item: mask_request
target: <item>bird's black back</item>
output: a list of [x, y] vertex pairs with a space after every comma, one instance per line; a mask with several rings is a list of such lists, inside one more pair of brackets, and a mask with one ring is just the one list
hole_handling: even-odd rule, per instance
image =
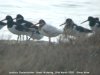
[[76, 30], [80, 32], [91, 32], [93, 31], [80, 26], [76, 26]]

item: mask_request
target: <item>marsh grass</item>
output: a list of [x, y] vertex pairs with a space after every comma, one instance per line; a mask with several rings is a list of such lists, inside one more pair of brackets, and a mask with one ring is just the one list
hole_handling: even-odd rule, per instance
[[[16, 41], [6, 40], [1, 40], [0, 43], [0, 75], [9, 75], [9, 72], [14, 72], [12, 71], [19, 72], [19, 71], [26, 72], [49, 72], [54, 72], [54, 74], [53, 75], [99, 75], [100, 73], [100, 32], [97, 32], [96, 34], [86, 39], [87, 38], [83, 38], [85, 37], [78, 39], [72, 41], [74, 42], [70, 42], [54, 44], [49, 45], [48, 42], [43, 42], [45, 41], [39, 42], [33, 41], [18, 43], [14, 42]], [[67, 73], [69, 74], [55, 74], [56, 71], [61, 72], [65, 72], [74, 71], [75, 73], [73, 74]], [[89, 72], [89, 74], [78, 74], [76, 73], [77, 71], [84, 72]], [[22, 74], [24, 75], [36, 75], [38, 74]], [[50, 75], [52, 74], [39, 74], [42, 75]], [[17, 75], [23, 75], [21, 74], [16, 74]], [[16, 75], [14, 74], [12, 74], [12, 75]]]

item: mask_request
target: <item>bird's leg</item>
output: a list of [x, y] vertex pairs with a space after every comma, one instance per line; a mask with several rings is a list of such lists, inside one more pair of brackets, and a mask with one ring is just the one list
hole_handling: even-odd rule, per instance
[[23, 37], [23, 42], [24, 40], [24, 35], [22, 35]]
[[34, 33], [33, 31], [29, 39], [27, 40], [30, 40]]
[[51, 38], [49, 36], [49, 45], [51, 42]]
[[26, 40], [28, 40], [28, 36], [26, 34]]
[[25, 35], [26, 39], [27, 42], [27, 35]]
[[18, 34], [17, 41], [18, 43], [19, 37], [19, 36]]
[[21, 35], [19, 35], [20, 38], [19, 39], [21, 44]]
[[28, 40], [28, 36], [26, 35], [27, 40]]
[[32, 39], [31, 38], [31, 36], [30, 36], [28, 40]]

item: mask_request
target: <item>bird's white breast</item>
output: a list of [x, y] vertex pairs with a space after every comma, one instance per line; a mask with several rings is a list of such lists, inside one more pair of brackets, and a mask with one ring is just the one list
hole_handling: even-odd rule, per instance
[[20, 35], [24, 35], [29, 33], [23, 31], [19, 31], [15, 29], [16, 27], [16, 25], [14, 25], [10, 28], [7, 29], [14, 34]]

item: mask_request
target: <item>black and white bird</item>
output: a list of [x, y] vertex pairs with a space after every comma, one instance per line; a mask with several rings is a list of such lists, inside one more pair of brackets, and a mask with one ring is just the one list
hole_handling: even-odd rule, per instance
[[30, 29], [32, 31], [32, 35], [30, 37], [34, 39], [38, 39], [38, 40], [42, 38], [44, 36], [40, 34], [38, 30], [38, 27], [36, 26], [32, 23], [23, 19], [25, 18], [20, 14], [18, 14], [15, 19], [16, 19], [16, 23], [19, 25], [21, 25], [25, 27], [26, 28]]
[[78, 36], [81, 32], [81, 34], [84, 33], [92, 33], [93, 31], [88, 29], [81, 26], [78, 26], [77, 23], [76, 25], [72, 19], [68, 18], [69, 19], [65, 19], [67, 20], [62, 24], [59, 26], [65, 25], [64, 30], [65, 31], [67, 32], [65, 33], [70, 32], [68, 33], [72, 35], [75, 34], [75, 35], [78, 34]]
[[67, 31], [67, 35], [68, 34], [72, 35], [72, 31], [75, 25], [76, 27], [76, 24], [70, 19], [66, 19], [64, 23], [59, 26], [65, 25], [63, 29], [65, 34], [66, 34]]
[[[32, 35], [32, 31], [29, 29], [15, 22], [14, 22], [12, 17], [8, 15], [9, 16], [5, 16], [7, 17], [3, 20], [7, 20], [7, 27], [10, 32], [14, 34], [18, 35], [17, 41], [20, 40], [21, 42], [21, 35], [26, 35], [31, 36]], [[41, 37], [37, 34], [35, 32], [34, 37], [35, 39], [40, 39]], [[37, 37], [38, 37], [39, 38], [37, 38]]]
[[6, 27], [6, 23], [5, 23], [1, 21], [0, 22], [0, 29], [2, 29], [5, 25]]
[[86, 23], [84, 22], [89, 22], [89, 25], [94, 32], [99, 26], [100, 28], [100, 23], [99, 18], [95, 18], [91, 16], [89, 16], [87, 20], [82, 22], [81, 24]]
[[[7, 27], [10, 32], [14, 34], [18, 35], [17, 40], [17, 41], [20, 40], [21, 42], [21, 35], [23, 34], [27, 34], [25, 35], [30, 34], [31, 36], [32, 33], [29, 29], [24, 27], [25, 26], [19, 25], [15, 22], [14, 22], [12, 17], [8, 15], [7, 17], [6, 15], [6, 18], [4, 20], [7, 20]], [[3, 21], [3, 20], [2, 20], [2, 21]]]
[[25, 18], [20, 14], [18, 14], [15, 19], [16, 19], [16, 21], [17, 23], [26, 27], [29, 28], [33, 27], [33, 28], [37, 29], [39, 28], [32, 23], [23, 19]]
[[36, 25], [39, 24], [39, 32], [45, 36], [47, 36], [49, 39], [49, 44], [51, 41], [51, 37], [55, 37], [58, 36], [58, 35], [63, 33], [64, 32], [60, 30], [55, 27], [48, 24], [42, 19], [40, 20], [39, 21]]

